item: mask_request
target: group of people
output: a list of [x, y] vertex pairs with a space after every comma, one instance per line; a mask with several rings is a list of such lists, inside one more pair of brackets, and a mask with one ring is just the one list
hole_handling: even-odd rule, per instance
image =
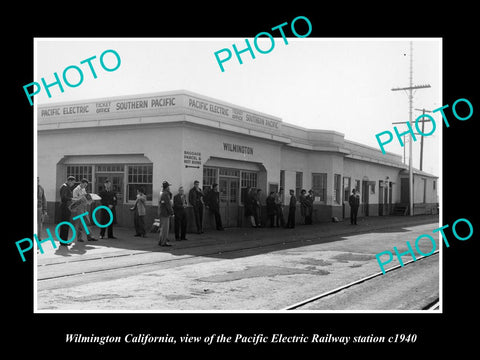
[[[187, 206], [187, 198], [181, 185], [176, 195], [172, 197], [170, 190], [170, 185], [166, 180], [162, 184], [162, 191], [159, 198], [158, 215], [160, 222], [160, 227], [159, 246], [171, 246], [168, 240], [170, 217], [174, 216], [174, 226], [175, 240], [179, 241], [186, 240], [187, 218], [185, 209]], [[220, 201], [219, 197], [218, 184], [214, 183], [209, 191], [205, 194], [199, 187], [199, 181], [195, 180], [193, 185], [188, 194], [188, 201], [192, 207], [194, 214], [195, 222], [198, 234], [204, 233], [203, 226], [203, 210], [205, 206], [211, 212], [215, 219], [216, 229], [220, 231], [224, 230], [220, 213]]]
[[[171, 246], [168, 240], [170, 217], [174, 216], [174, 225], [175, 239], [179, 241], [186, 240], [187, 218], [186, 212], [187, 200], [183, 187], [179, 187], [178, 192], [174, 197], [170, 191], [170, 184], [166, 180], [162, 184], [162, 191], [159, 198], [158, 217], [160, 221], [159, 246]], [[72, 219], [88, 211], [93, 201], [86, 190], [89, 183], [84, 177], [76, 187], [76, 180], [75, 176], [69, 176], [66, 181], [60, 188], [60, 222], [68, 222], [72, 223]], [[214, 216], [217, 230], [224, 230], [220, 213], [220, 206], [218, 184], [213, 184], [206, 196], [199, 186], [199, 182], [195, 180], [194, 185], [188, 195], [188, 202], [192, 205], [198, 234], [203, 233], [203, 211], [204, 205]], [[146, 237], [145, 219], [146, 213], [146, 203], [147, 199], [144, 188], [140, 187], [136, 191], [136, 199], [134, 204], [130, 209], [133, 213], [135, 232], [135, 237]], [[92, 234], [90, 219], [87, 215], [80, 221], [75, 222], [75, 243], [84, 242], [83, 233], [85, 233], [87, 241], [98, 241]], [[116, 194], [112, 188], [110, 180], [106, 178], [103, 189], [99, 194], [101, 205], [106, 206], [114, 213], [117, 202]], [[37, 177], [38, 195], [38, 227], [37, 232], [40, 237], [43, 226], [43, 221], [47, 214], [47, 203], [44, 190]], [[113, 220], [108, 227], [100, 229], [100, 239], [104, 239], [106, 230], [108, 239], [116, 239], [113, 233]], [[69, 226], [61, 225], [58, 237], [65, 241], [69, 241]], [[100, 209], [101, 222], [106, 224], [110, 221], [108, 211]], [[60, 241], [61, 246], [67, 247], [68, 245]]]
[[[83, 178], [77, 186], [75, 176], [69, 176], [66, 181], [59, 189], [60, 195], [60, 222], [68, 222], [74, 225], [75, 237], [72, 241], [76, 246], [85, 241], [84, 234], [85, 233], [86, 241], [97, 241], [92, 232], [92, 227], [89, 216], [82, 216], [80, 221], [72, 222], [72, 220], [88, 211], [93, 201], [90, 195], [86, 190], [89, 183], [87, 179]], [[104, 185], [104, 189], [99, 193], [102, 205], [106, 206], [110, 209], [114, 210], [117, 200], [116, 196], [112, 189], [111, 182], [106, 178]], [[46, 208], [46, 201], [43, 188], [39, 185], [39, 178], [37, 178], [38, 186], [38, 208], [42, 204], [42, 209], [39, 213], [38, 221], [39, 225], [38, 233], [40, 234], [43, 226], [43, 218], [47, 215]], [[67, 243], [70, 239], [70, 227], [66, 224], [61, 224], [58, 236]], [[109, 222], [110, 216], [106, 210], [102, 209], [100, 211], [101, 222], [105, 224]], [[116, 239], [113, 234], [113, 222], [108, 227], [107, 237], [112, 239]], [[68, 244], [60, 241], [60, 252], [63, 249], [68, 249]], [[106, 228], [101, 228], [100, 235], [101, 240], [105, 237]]]
[[[168, 240], [170, 218], [174, 216], [174, 226], [175, 240], [179, 241], [186, 240], [187, 217], [185, 208], [190, 204], [193, 209], [197, 233], [203, 234], [203, 210], [205, 206], [214, 217], [217, 230], [224, 230], [220, 213], [220, 204], [218, 184], [214, 183], [209, 191], [205, 193], [199, 188], [199, 181], [196, 180], [187, 197], [182, 186], [178, 187], [178, 192], [174, 197], [170, 191], [170, 185], [166, 180], [162, 184], [162, 190], [159, 197], [158, 216], [160, 221], [159, 246], [171, 246]], [[271, 227], [295, 228], [296, 202], [300, 202], [300, 213], [305, 225], [312, 225], [314, 194], [312, 190], [301, 189], [298, 201], [293, 189], [289, 190], [290, 198], [288, 204], [288, 217], [286, 223], [283, 215], [284, 193], [281, 187], [278, 192], [271, 191], [266, 199], [266, 219]], [[60, 189], [60, 222], [70, 222], [74, 218], [88, 211], [92, 200], [86, 189], [89, 183], [88, 179], [82, 179], [76, 187], [76, 178], [70, 175]], [[250, 221], [252, 227], [263, 227], [262, 218], [261, 189], [248, 188], [244, 200], [245, 215]], [[146, 237], [145, 220], [147, 199], [144, 189], [140, 187], [137, 191], [136, 199], [134, 205], [130, 208], [134, 213], [135, 237]], [[84, 242], [83, 233], [85, 232], [87, 242], [97, 240], [92, 234], [90, 219], [86, 216], [75, 223], [76, 238], [75, 243]], [[114, 214], [117, 201], [116, 194], [113, 190], [110, 180], [105, 179], [103, 190], [99, 193], [101, 204], [111, 209]], [[47, 204], [44, 191], [37, 177], [38, 195], [38, 234], [41, 234], [43, 220], [47, 214]], [[351, 212], [350, 217], [351, 224], [356, 224], [360, 199], [354, 188], [349, 199]], [[100, 238], [104, 239], [106, 230], [108, 239], [116, 239], [113, 233], [113, 221], [109, 226], [100, 230]], [[59, 235], [64, 242], [69, 240], [69, 226], [61, 225]], [[101, 208], [101, 223], [109, 223], [109, 213]], [[68, 245], [60, 242], [61, 247]]]
[[[298, 201], [295, 195], [295, 191], [291, 188], [289, 191], [290, 196], [288, 209], [288, 216], [286, 224], [283, 214], [284, 194], [283, 187], [277, 192], [271, 191], [266, 199], [266, 218], [270, 227], [276, 227], [295, 228], [295, 217], [297, 202], [300, 202], [300, 211], [304, 224], [308, 225], [313, 223], [312, 222], [314, 195], [312, 190], [308, 190], [308, 196], [306, 190], [302, 189]], [[261, 213], [262, 209], [261, 200], [261, 189], [248, 188], [244, 201], [245, 216], [249, 219], [252, 227], [263, 227]]]

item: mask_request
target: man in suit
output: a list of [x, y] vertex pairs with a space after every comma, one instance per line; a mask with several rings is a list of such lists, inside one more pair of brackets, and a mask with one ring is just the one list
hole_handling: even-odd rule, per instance
[[[69, 176], [64, 184], [63, 183], [59, 190], [60, 194], [60, 222], [72, 222], [71, 216], [71, 212], [69, 207], [72, 202], [73, 195], [72, 191], [76, 180], [74, 176]], [[69, 225], [61, 225], [59, 235], [64, 242], [69, 240]], [[65, 246], [68, 250], [68, 244], [61, 242], [60, 243], [61, 246]]]
[[219, 202], [219, 197], [218, 184], [214, 183], [213, 185], [212, 183], [212, 188], [208, 194], [207, 193], [206, 201], [206, 205], [208, 209], [212, 212], [215, 218], [216, 228], [218, 230], [223, 231], [224, 229], [222, 225], [221, 214], [220, 216], [219, 208], [220, 200]]
[[183, 240], [187, 240], [186, 238], [187, 218], [185, 210], [187, 203], [186, 197], [184, 193], [184, 189], [181, 185], [178, 190], [178, 194], [174, 196], [173, 201], [174, 221], [175, 239], [178, 241]]
[[270, 227], [274, 227], [275, 225], [276, 206], [275, 201], [275, 192], [271, 191], [269, 195], [266, 199], [266, 208], [267, 218], [270, 223]]
[[357, 215], [360, 202], [359, 196], [360, 195], [356, 194], [356, 189], [352, 189], [352, 196], [351, 194], [349, 198], [350, 210], [350, 218], [351, 224], [357, 224]]
[[[117, 200], [115, 192], [112, 189], [112, 185], [109, 179], [106, 179], [104, 183], [104, 189], [98, 194], [101, 198], [101, 204], [111, 209], [113, 214], [113, 209], [116, 204]], [[102, 209], [101, 212], [101, 223], [104, 224], [108, 223], [110, 219], [110, 216], [106, 210]], [[108, 227], [108, 239], [116, 239], [113, 234], [113, 221]], [[100, 239], [103, 239], [105, 236], [106, 227], [102, 227], [100, 231]]]
[[203, 199], [204, 195], [202, 191], [199, 187], [199, 181], [194, 181], [194, 186], [189, 192], [189, 203], [192, 205], [194, 213], [197, 230], [198, 235], [199, 234], [203, 233], [203, 205], [204, 207]]
[[290, 195], [289, 210], [288, 219], [287, 223], [286, 228], [294, 228], [295, 226], [295, 220], [296, 202], [297, 202], [296, 198], [294, 194], [295, 193], [293, 189], [290, 189], [289, 191]]

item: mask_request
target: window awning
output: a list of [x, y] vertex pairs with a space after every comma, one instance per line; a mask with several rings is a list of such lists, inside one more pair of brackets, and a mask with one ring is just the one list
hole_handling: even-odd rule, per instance
[[59, 164], [72, 165], [77, 165], [86, 164], [90, 165], [103, 164], [152, 164], [152, 161], [147, 157], [142, 154], [115, 154], [110, 155], [69, 155], [65, 156], [60, 160]]
[[224, 158], [215, 157], [211, 157], [205, 162], [204, 166], [215, 167], [230, 168], [242, 170], [261, 172], [262, 171], [266, 171], [265, 167], [260, 163], [244, 161]]

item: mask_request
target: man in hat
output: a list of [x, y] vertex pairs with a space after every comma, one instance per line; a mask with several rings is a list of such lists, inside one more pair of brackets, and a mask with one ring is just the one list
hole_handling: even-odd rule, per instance
[[219, 196], [218, 185], [219, 184], [216, 183], [212, 184], [212, 187], [206, 197], [206, 206], [213, 214], [215, 218], [216, 229], [222, 231], [224, 230], [222, 223], [221, 216], [219, 210], [219, 203], [220, 205]]
[[[72, 222], [71, 217], [71, 212], [69, 208], [72, 202], [72, 196], [73, 198], [72, 190], [74, 186], [76, 180], [74, 176], [69, 176], [64, 184], [59, 188], [61, 202], [60, 205], [60, 222]], [[59, 235], [64, 242], [69, 240], [69, 225], [61, 225]], [[68, 244], [61, 242], [59, 244], [67, 249]]]
[[[112, 189], [112, 185], [109, 179], [104, 180], [104, 189], [98, 194], [101, 198], [101, 204], [111, 209], [113, 214], [113, 209], [116, 204], [117, 200], [115, 192]], [[110, 220], [110, 216], [106, 210], [102, 209], [101, 212], [101, 224], [107, 224]], [[113, 220], [108, 227], [108, 239], [116, 239], [113, 234]], [[103, 239], [105, 236], [106, 227], [102, 227], [100, 231], [100, 239]]]
[[203, 199], [204, 195], [202, 191], [199, 187], [199, 181], [195, 180], [194, 182], [194, 186], [189, 192], [189, 203], [192, 205], [194, 213], [197, 230], [198, 235], [199, 234], [203, 233], [203, 204], [204, 206]]
[[186, 238], [187, 218], [185, 210], [187, 203], [186, 197], [184, 193], [184, 189], [181, 185], [178, 190], [178, 194], [174, 196], [173, 201], [174, 221], [175, 239], [178, 241], [183, 240], [187, 240]]
[[168, 240], [170, 217], [174, 215], [172, 205], [171, 206], [172, 195], [169, 189], [170, 184], [166, 180], [162, 184], [162, 191], [160, 195], [158, 210], [158, 216], [160, 220], [159, 245], [162, 246], [171, 246]]
[[286, 228], [295, 228], [295, 220], [296, 204], [297, 200], [295, 196], [295, 191], [292, 189], [289, 190], [290, 196], [288, 219], [287, 223]]
[[[87, 193], [86, 188], [90, 182], [87, 179], [83, 178], [78, 186], [72, 192], [73, 196], [72, 201], [75, 203], [71, 205], [72, 217], [75, 217], [84, 213], [87, 212], [91, 204], [90, 195]], [[82, 238], [82, 234], [85, 226], [86, 237], [88, 241], [94, 241], [98, 240], [91, 235], [91, 227], [89, 214], [82, 217], [83, 221], [81, 219], [77, 219], [75, 224], [77, 235], [77, 242], [85, 242]]]
[[350, 210], [350, 221], [353, 226], [353, 224], [357, 225], [357, 215], [360, 202], [360, 199], [358, 194], [356, 194], [356, 190], [355, 187], [352, 191], [352, 196], [351, 194], [349, 198]]

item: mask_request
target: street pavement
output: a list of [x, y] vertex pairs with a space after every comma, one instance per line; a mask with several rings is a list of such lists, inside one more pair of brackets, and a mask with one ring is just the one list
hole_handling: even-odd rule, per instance
[[[380, 271], [375, 254], [386, 250], [393, 251], [393, 245], [400, 251], [407, 250], [406, 241], [413, 243], [419, 235], [429, 233], [439, 226], [437, 215], [409, 217], [372, 217], [359, 219], [359, 225], [351, 225], [347, 222], [314, 224], [310, 226], [298, 225], [295, 229], [267, 228], [233, 228], [222, 231], [211, 231], [200, 235], [188, 234], [189, 241], [176, 242], [169, 248], [157, 246], [158, 234], [149, 233], [147, 238], [133, 237], [133, 229], [115, 228], [116, 239], [107, 239], [70, 246], [70, 251], [61, 254], [45, 242], [44, 254], [37, 254], [37, 309], [46, 311], [59, 310], [155, 311], [272, 310], [283, 309], [289, 305], [371, 274]], [[382, 293], [390, 293], [391, 302], [359, 304], [355, 299], [361, 298], [361, 294], [337, 302], [343, 306], [317, 305], [316, 310], [341, 309], [414, 309], [422, 307], [427, 298], [438, 296], [438, 261], [428, 261], [428, 277], [418, 275], [406, 267], [383, 276], [392, 278], [394, 273], [400, 273], [403, 280], [390, 288], [385, 280]], [[405, 303], [398, 300], [423, 287], [429, 289], [415, 301]], [[432, 244], [421, 243], [422, 251], [429, 252]], [[408, 279], [414, 277], [416, 285], [407, 289]], [[420, 272], [425, 267], [419, 261], [415, 268]], [[399, 264], [395, 258], [386, 268]], [[403, 261], [408, 261], [411, 257], [405, 256]], [[369, 290], [373, 299], [374, 291]]]

